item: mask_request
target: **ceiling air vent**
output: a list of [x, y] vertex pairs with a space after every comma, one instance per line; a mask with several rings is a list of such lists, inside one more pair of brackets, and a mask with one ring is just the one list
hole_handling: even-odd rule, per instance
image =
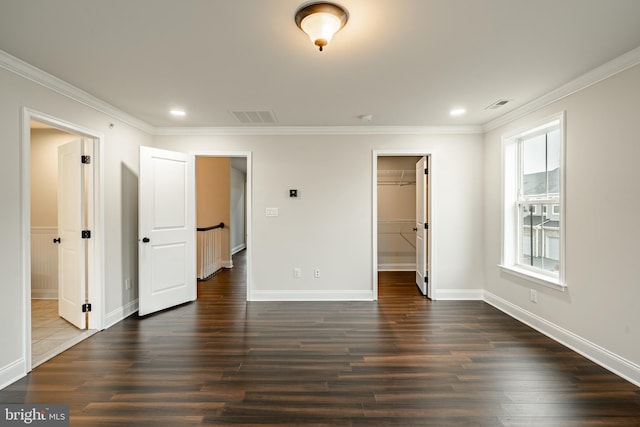
[[503, 99], [501, 99], [486, 107], [485, 110], [493, 110], [498, 109], [502, 107], [508, 103], [512, 101], [511, 100]]
[[231, 111], [231, 113], [240, 123], [245, 124], [271, 124], [276, 123], [275, 116], [272, 111], [264, 110], [259, 111]]

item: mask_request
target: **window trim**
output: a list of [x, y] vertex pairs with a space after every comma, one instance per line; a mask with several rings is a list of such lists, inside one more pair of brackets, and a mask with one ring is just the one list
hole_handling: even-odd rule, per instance
[[[559, 290], [564, 291], [567, 286], [565, 276], [565, 249], [566, 245], [565, 196], [566, 143], [565, 112], [562, 111], [502, 137], [502, 182], [501, 243], [501, 261], [498, 266], [504, 273]], [[551, 273], [547, 274], [541, 269], [530, 269], [525, 266], [518, 264], [518, 233], [516, 229], [518, 222], [516, 205], [518, 201], [519, 182], [520, 178], [519, 173], [518, 141], [523, 138], [544, 131], [555, 124], [557, 121], [560, 137], [560, 160], [559, 183], [560, 194], [558, 199], [560, 228], [559, 233], [559, 241], [560, 268], [557, 275]]]

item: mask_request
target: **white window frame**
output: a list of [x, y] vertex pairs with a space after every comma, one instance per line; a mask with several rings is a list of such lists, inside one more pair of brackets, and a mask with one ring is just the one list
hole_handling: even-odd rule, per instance
[[[502, 138], [502, 150], [503, 158], [502, 181], [503, 185], [502, 192], [502, 254], [499, 266], [503, 272], [539, 284], [563, 291], [567, 286], [565, 278], [565, 231], [566, 227], [564, 202], [565, 201], [565, 112], [561, 112], [534, 123], [527, 127]], [[559, 127], [560, 146], [559, 197], [557, 201], [559, 208], [560, 267], [557, 273], [546, 271], [542, 269], [518, 264], [518, 253], [520, 246], [518, 226], [519, 222], [518, 195], [520, 175], [519, 156], [519, 141], [523, 138], [539, 132], [555, 125]], [[534, 203], [547, 203], [547, 199], [538, 201], [529, 200]]]

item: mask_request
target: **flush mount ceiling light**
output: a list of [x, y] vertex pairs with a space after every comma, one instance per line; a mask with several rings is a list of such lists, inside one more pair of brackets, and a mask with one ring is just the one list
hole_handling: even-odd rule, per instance
[[323, 47], [329, 43], [335, 33], [339, 31], [346, 23], [348, 19], [348, 12], [342, 7], [336, 4], [327, 2], [315, 2], [301, 7], [295, 14], [295, 22], [300, 29], [307, 34], [314, 45], [318, 46], [320, 51], [323, 51]]
[[182, 117], [186, 116], [186, 112], [184, 110], [178, 109], [172, 109], [171, 111], [170, 109], [170, 114], [176, 117]]

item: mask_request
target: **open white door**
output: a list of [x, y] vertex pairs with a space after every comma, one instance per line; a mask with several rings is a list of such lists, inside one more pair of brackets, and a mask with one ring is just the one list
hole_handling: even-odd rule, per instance
[[58, 148], [58, 237], [55, 241], [59, 243], [58, 254], [58, 309], [59, 315], [80, 329], [86, 329], [86, 315], [82, 309], [86, 296], [86, 259], [85, 242], [82, 236], [84, 208], [85, 182], [81, 157], [83, 153], [83, 143], [81, 139], [66, 144]]
[[426, 157], [422, 157], [416, 164], [416, 284], [424, 295], [430, 297], [428, 282], [428, 269], [427, 258], [428, 230], [427, 207], [427, 180], [428, 174]]
[[196, 260], [195, 193], [195, 157], [191, 155], [146, 147], [140, 147], [139, 201], [139, 315], [141, 316], [190, 301], [194, 301], [197, 297]]

